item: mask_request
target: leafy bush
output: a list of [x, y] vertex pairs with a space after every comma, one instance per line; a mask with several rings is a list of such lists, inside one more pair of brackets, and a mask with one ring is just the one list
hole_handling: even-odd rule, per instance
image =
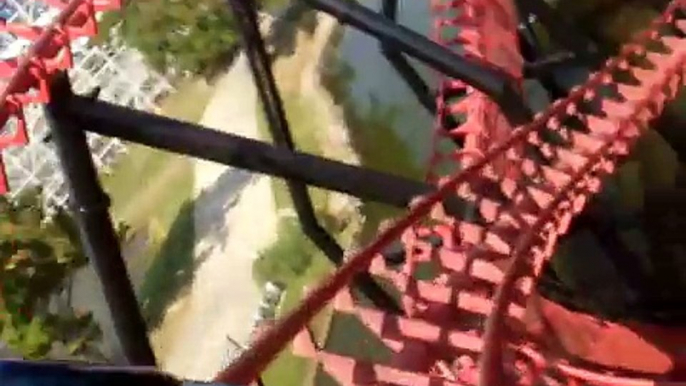
[[170, 69], [182, 72], [187, 71], [198, 74], [209, 70], [231, 54], [235, 49], [238, 40], [235, 23], [224, 0], [155, 0], [153, 1], [130, 2], [122, 12], [121, 36], [125, 43], [141, 51], [145, 55], [152, 66], [163, 72]]
[[5, 310], [18, 316], [19, 312], [30, 315], [37, 301], [46, 297], [59, 286], [70, 271], [86, 264], [87, 260], [81, 249], [75, 225], [69, 215], [59, 210], [50, 221], [44, 222], [45, 217], [38, 192], [29, 192], [18, 199], [16, 203], [11, 204], [4, 198], [0, 198], [0, 275], [3, 301]]
[[[190, 73], [198, 75], [211, 75], [222, 68], [233, 56], [237, 51], [239, 44], [238, 28], [226, 0], [148, 0], [144, 1], [126, 1], [123, 9], [111, 12], [103, 16], [100, 25], [99, 35], [92, 40], [95, 45], [109, 42], [116, 31], [123, 43], [142, 52], [150, 64], [159, 72], [177, 74]], [[288, 0], [263, 0], [255, 2], [259, 8], [277, 8], [283, 6]]]
[[63, 312], [58, 315], [49, 313], [46, 306], [50, 296], [59, 290], [72, 272], [87, 263], [87, 259], [81, 248], [75, 223], [66, 212], [59, 210], [48, 220], [44, 214], [40, 191], [29, 191], [12, 203], [0, 196], [0, 337], [14, 351], [26, 358], [37, 359], [45, 357], [56, 340], [66, 342], [87, 336], [88, 343], [98, 337], [91, 315], [78, 316], [72, 311]]
[[261, 253], [259, 257], [253, 264], [253, 277], [261, 288], [268, 281], [278, 282], [287, 284], [304, 273], [311, 265], [313, 256], [317, 251], [316, 246], [312, 244], [299, 227], [297, 220], [291, 219], [282, 219], [279, 224], [278, 235], [278, 240], [272, 245]]
[[54, 330], [47, 324], [43, 318], [33, 318], [29, 323], [15, 323], [11, 317], [4, 321], [2, 330], [0, 337], [9, 347], [15, 350], [25, 358], [30, 359], [39, 359], [44, 358], [49, 351], [53, 340]]

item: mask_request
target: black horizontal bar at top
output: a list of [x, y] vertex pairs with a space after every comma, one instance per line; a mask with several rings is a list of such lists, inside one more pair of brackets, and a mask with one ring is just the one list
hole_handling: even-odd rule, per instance
[[343, 0], [301, 0], [314, 8], [332, 15], [342, 23], [347, 24], [379, 39], [383, 46], [397, 50], [408, 54], [450, 77], [461, 80], [490, 96], [493, 100], [497, 102], [508, 119], [514, 126], [526, 123], [531, 119], [532, 115], [519, 90], [516, 80], [504, 71], [494, 66], [486, 64], [478, 60], [467, 57], [445, 47], [371, 10], [355, 1]]
[[[298, 181], [311, 185], [348, 194], [364, 199], [406, 208], [414, 198], [431, 193], [436, 188], [432, 185], [308, 154], [272, 146], [267, 143], [143, 112], [80, 96], [73, 96], [67, 110], [80, 122], [82, 129], [103, 135], [118, 138], [152, 147], [290, 180]], [[445, 199], [446, 211], [461, 218], [469, 204], [456, 196]]]

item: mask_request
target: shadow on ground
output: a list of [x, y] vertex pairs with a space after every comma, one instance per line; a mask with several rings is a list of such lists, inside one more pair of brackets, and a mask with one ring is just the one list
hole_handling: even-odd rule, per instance
[[196, 240], [203, 240], [207, 243], [211, 244], [213, 248], [225, 248], [227, 240], [227, 226], [225, 218], [227, 212], [234, 207], [237, 202], [242, 189], [248, 184], [253, 181], [254, 174], [238, 169], [228, 169], [218, 178], [214, 185], [203, 191], [196, 201], [198, 204], [195, 209], [195, 234]]
[[184, 292], [193, 281], [196, 270], [205, 260], [210, 253], [204, 253], [195, 258], [195, 245], [197, 240], [207, 239], [223, 248], [227, 231], [224, 219], [225, 213], [235, 205], [241, 191], [252, 179], [252, 174], [240, 170], [228, 169], [218, 178], [216, 183], [204, 191], [194, 200], [188, 200], [180, 209], [165, 239], [160, 246], [153, 261], [146, 274], [139, 293], [142, 310], [149, 328], [153, 329], [159, 325], [162, 320], [166, 310], [176, 298]]

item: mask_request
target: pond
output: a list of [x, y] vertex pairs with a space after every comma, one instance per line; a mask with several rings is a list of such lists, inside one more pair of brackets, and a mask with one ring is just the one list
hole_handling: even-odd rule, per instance
[[[431, 138], [434, 127], [434, 117], [422, 106], [404, 81], [382, 54], [377, 40], [353, 28], [345, 27], [332, 43], [332, 53], [324, 71], [324, 83], [332, 93], [336, 102], [344, 108], [353, 144], [364, 165], [373, 169], [419, 180], [423, 179], [423, 172], [426, 168], [431, 148]], [[430, 1], [399, 0], [398, 19], [401, 24], [425, 36], [429, 36], [431, 31]], [[398, 215], [404, 212], [376, 203], [365, 203], [362, 210], [366, 220], [361, 242], [367, 242], [375, 235], [381, 221]], [[543, 109], [548, 103], [547, 94], [537, 82], [527, 82], [524, 87], [531, 106], [536, 111]], [[435, 71], [408, 57], [410, 62], [431, 89], [435, 89], [439, 78]], [[380, 0], [361, 0], [362, 5], [378, 11], [381, 6]], [[575, 71], [572, 77], [569, 72], [562, 74], [568, 81], [576, 81], [586, 75], [582, 72]]]
[[[378, 41], [352, 28], [347, 27], [342, 29], [332, 45], [333, 53], [324, 73], [324, 82], [338, 104], [343, 106], [353, 145], [364, 165], [373, 169], [419, 180], [423, 178], [422, 174], [430, 149], [431, 134], [433, 126], [433, 116], [423, 108], [408, 87], [381, 53]], [[399, 21], [416, 32], [426, 35], [430, 29], [429, 1], [399, 0]], [[366, 218], [361, 242], [367, 242], [375, 235], [381, 221], [401, 214], [402, 210], [375, 203], [365, 203], [361, 211]], [[411, 62], [428, 85], [435, 86], [437, 78], [432, 70], [411, 59]], [[380, 0], [362, 0], [363, 5], [376, 10], [380, 9]]]

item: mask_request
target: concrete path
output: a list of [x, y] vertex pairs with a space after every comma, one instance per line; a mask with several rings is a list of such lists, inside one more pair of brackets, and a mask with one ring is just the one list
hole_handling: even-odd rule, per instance
[[[262, 296], [252, 280], [252, 263], [259, 251], [276, 240], [277, 216], [269, 179], [206, 161], [197, 161], [195, 165], [195, 193], [197, 200], [195, 219], [196, 236], [195, 257], [200, 264], [190, 291], [171, 306], [155, 341], [167, 342], [160, 350], [160, 361], [164, 369], [183, 377], [198, 380], [209, 379], [220, 369], [222, 357], [234, 346], [227, 339], [227, 335], [241, 344], [247, 343], [253, 316]], [[218, 82], [214, 96], [206, 108], [201, 124], [210, 128], [259, 139], [256, 116], [257, 98], [247, 60], [242, 54], [230, 69]]]

